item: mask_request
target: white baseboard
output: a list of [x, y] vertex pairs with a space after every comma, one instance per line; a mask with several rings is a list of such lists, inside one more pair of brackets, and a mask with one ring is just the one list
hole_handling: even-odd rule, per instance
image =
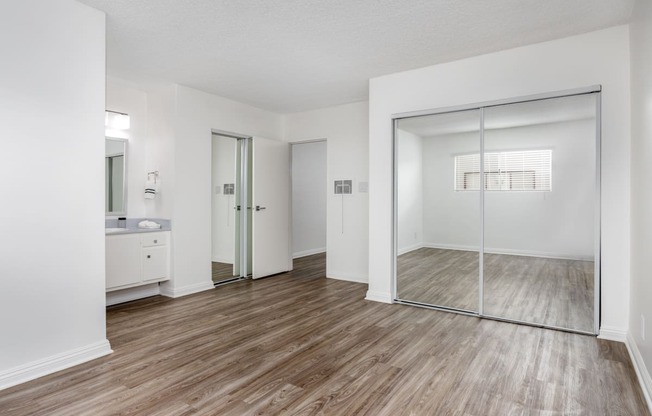
[[399, 256], [419, 249], [424, 247], [424, 244], [420, 242], [400, 249], [398, 249], [398, 253], [397, 253]]
[[598, 338], [608, 340], [626, 343], [627, 339], [627, 330], [619, 328], [606, 326], [601, 326], [599, 333]]
[[28, 381], [54, 373], [112, 353], [109, 341], [105, 339], [99, 342], [48, 357], [43, 359], [28, 363], [0, 373], [0, 390], [8, 388]]
[[216, 257], [212, 257], [211, 261], [214, 262], [216, 262], [228, 264], [233, 264], [233, 259], [229, 259]]
[[478, 252], [480, 247], [472, 246], [460, 245], [450, 244], [428, 243], [423, 243], [421, 247], [428, 248], [448, 250], [471, 251]]
[[341, 272], [337, 272], [327, 271], [326, 277], [331, 279], [347, 281], [351, 282], [368, 284], [368, 277], [365, 275], [354, 274]]
[[[508, 249], [485, 247], [484, 253], [489, 254], [499, 254], [519, 256], [533, 257], [557, 259], [584, 261], [593, 261], [593, 256], [570, 255], [563, 253], [545, 252], [543, 251]], [[446, 244], [424, 243], [423, 242], [422, 247], [441, 249], [467, 251], [479, 251], [479, 247], [462, 245]]]
[[643, 359], [633, 336], [628, 331], [625, 343], [627, 347], [631, 359], [648, 407], [648, 410], [652, 411], [652, 379]]
[[384, 303], [388, 303], [390, 304], [394, 302], [390, 293], [381, 292], [377, 292], [369, 290], [368, 289], [365, 299], [366, 300]]
[[152, 283], [154, 284], [145, 285], [137, 287], [114, 291], [106, 293], [106, 306], [114, 305], [148, 297], [155, 296], [160, 294], [159, 283]]
[[160, 294], [167, 297], [176, 298], [200, 292], [208, 290], [214, 289], [215, 287], [212, 281], [191, 285], [175, 288], [171, 287], [171, 283], [166, 284], [160, 286]]
[[319, 254], [323, 253], [327, 251], [326, 247], [322, 247], [324, 248], [320, 248], [307, 250], [296, 252], [292, 255], [293, 259], [304, 257], [312, 255]]

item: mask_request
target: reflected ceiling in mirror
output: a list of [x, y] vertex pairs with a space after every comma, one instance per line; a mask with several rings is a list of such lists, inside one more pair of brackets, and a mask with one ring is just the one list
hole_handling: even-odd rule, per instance
[[[585, 94], [567, 97], [548, 99], [490, 107], [492, 115], [491, 119], [485, 120], [485, 130], [508, 128], [533, 125], [564, 122], [574, 120], [595, 119], [595, 101]], [[421, 137], [427, 137], [459, 133], [479, 131], [479, 119], [467, 116], [468, 111], [454, 112], [412, 117], [399, 120], [399, 128]]]

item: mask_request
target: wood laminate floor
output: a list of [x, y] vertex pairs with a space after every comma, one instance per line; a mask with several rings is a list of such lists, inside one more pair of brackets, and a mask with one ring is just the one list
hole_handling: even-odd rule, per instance
[[242, 281], [178, 299], [155, 297], [107, 309], [107, 334], [115, 351], [112, 355], [0, 392], [0, 415], [29, 415], [301, 415], [649, 415], [624, 344], [579, 335], [399, 305], [363, 301], [368, 286], [324, 278], [324, 255], [296, 260], [294, 272], [256, 281]]
[[212, 281], [215, 283], [225, 280], [233, 278], [233, 264], [224, 263], [216, 262], [212, 262]]
[[[594, 272], [594, 262], [496, 254], [484, 254], [484, 312], [489, 315], [516, 320], [593, 332]], [[399, 256], [397, 267], [398, 279], [397, 292], [400, 299], [473, 311], [478, 311], [479, 295], [479, 256], [478, 252], [422, 248]]]

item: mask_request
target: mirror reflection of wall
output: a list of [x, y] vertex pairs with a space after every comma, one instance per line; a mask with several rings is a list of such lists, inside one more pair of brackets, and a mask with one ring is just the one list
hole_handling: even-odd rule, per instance
[[106, 215], [119, 216], [126, 215], [126, 145], [127, 141], [120, 139], [106, 138], [105, 143], [105, 209]]
[[593, 93], [493, 106], [477, 109], [398, 119], [396, 126], [397, 267], [396, 296], [399, 300], [470, 312], [492, 317], [592, 333], [596, 331], [595, 304], [597, 265], [596, 221], [597, 94]]

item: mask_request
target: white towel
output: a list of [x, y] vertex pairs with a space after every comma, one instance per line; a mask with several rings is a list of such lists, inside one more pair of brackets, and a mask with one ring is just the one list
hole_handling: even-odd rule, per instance
[[148, 220], [144, 220], [140, 222], [139, 221], [138, 227], [141, 228], [153, 229], [157, 229], [161, 228], [161, 225], [160, 224], [153, 221]]
[[156, 195], [158, 192], [158, 183], [151, 181], [147, 181], [145, 187], [145, 199], [155, 199]]

